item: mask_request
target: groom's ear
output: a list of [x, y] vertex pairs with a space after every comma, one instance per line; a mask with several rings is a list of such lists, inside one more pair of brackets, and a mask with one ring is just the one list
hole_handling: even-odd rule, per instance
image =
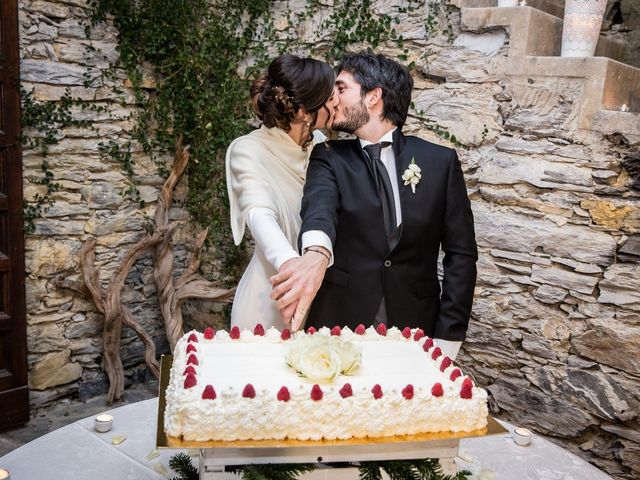
[[367, 102], [366, 104], [369, 109], [375, 109], [378, 104], [382, 105], [381, 104], [382, 98], [382, 89], [379, 87], [375, 87], [366, 94], [367, 98]]

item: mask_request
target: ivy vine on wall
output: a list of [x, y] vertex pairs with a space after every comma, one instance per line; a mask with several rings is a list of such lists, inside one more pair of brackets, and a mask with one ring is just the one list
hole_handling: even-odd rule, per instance
[[[335, 0], [331, 7], [318, 0], [306, 0], [302, 9], [298, 2], [293, 10], [289, 3], [259, 0], [90, 0], [91, 24], [87, 26], [87, 34], [100, 22], [111, 21], [118, 30], [118, 61], [96, 75], [88, 73], [85, 87], [95, 87], [97, 82], [117, 78], [118, 69], [125, 69], [132, 84], [138, 110], [135, 126], [128, 134], [149, 155], [156, 160], [160, 174], [166, 174], [165, 153], [173, 153], [179, 138], [190, 147], [192, 159], [188, 168], [188, 189], [187, 208], [193, 220], [203, 227], [209, 227], [209, 249], [222, 260], [223, 274], [231, 284], [235, 283], [244, 266], [243, 248], [233, 245], [228, 219], [228, 206], [224, 170], [224, 153], [232, 140], [254, 128], [248, 95], [248, 84], [275, 55], [287, 51], [323, 58], [333, 65], [348, 48], [374, 48], [391, 42], [403, 50], [398, 59], [406, 62], [409, 50], [405, 46], [405, 39], [395, 30], [401, 19], [424, 7], [424, 1], [410, 0], [389, 8], [388, 13], [374, 13], [371, 0]], [[43, 178], [35, 181], [47, 186], [46, 193], [25, 206], [28, 231], [33, 232], [33, 221], [52, 203], [51, 196], [59, 188], [46, 160], [46, 146], [58, 137], [57, 130], [67, 125], [89, 126], [87, 121], [77, 123], [70, 114], [70, 105], [82, 102], [67, 95], [57, 103], [37, 104], [27, 94], [23, 99], [23, 123], [49, 132], [38, 141], [43, 148]], [[133, 179], [135, 167], [131, 153], [131, 142], [106, 141], [99, 145], [100, 152], [120, 164], [131, 185], [125, 194], [142, 203]], [[435, 18], [439, 10], [431, 10], [425, 21], [425, 36], [430, 37], [439, 27]], [[456, 138], [444, 130], [426, 126], [456, 144]], [[153, 71], [153, 94], [149, 95], [147, 80], [148, 71]], [[114, 103], [123, 92], [114, 87]]]
[[[53, 194], [59, 190], [60, 184], [56, 182], [48, 161], [49, 146], [56, 144], [61, 136], [61, 130], [69, 126], [84, 127], [89, 127], [90, 123], [84, 120], [75, 120], [70, 109], [74, 103], [68, 88], [58, 102], [51, 102], [39, 101], [35, 99], [32, 92], [21, 88], [21, 101], [22, 105], [21, 120], [23, 132], [21, 140], [23, 146], [36, 150], [42, 157], [41, 168], [42, 176], [30, 178], [32, 183], [44, 186], [43, 192], [36, 192], [31, 200], [24, 204], [23, 213], [26, 234], [31, 234], [35, 232], [35, 219], [41, 217], [53, 203]], [[25, 133], [29, 131], [34, 133], [30, 135]]]
[[[228, 208], [224, 171], [224, 154], [231, 141], [253, 128], [248, 91], [249, 80], [262, 70], [273, 56], [286, 51], [306, 51], [325, 58], [333, 64], [350, 45], [360, 44], [374, 48], [389, 38], [402, 43], [402, 37], [396, 34], [392, 15], [374, 15], [370, 0], [336, 1], [330, 15], [319, 26], [317, 34], [320, 41], [316, 44], [302, 44], [297, 34], [303, 23], [312, 20], [317, 12], [328, 7], [315, 0], [309, 0], [305, 9], [294, 12], [287, 8], [285, 13], [288, 26], [284, 35], [276, 33], [273, 16], [269, 13], [275, 2], [260, 0], [249, 2], [234, 0], [146, 0], [135, 2], [116, 0], [90, 0], [93, 11], [93, 24], [111, 18], [119, 33], [119, 65], [126, 70], [136, 91], [140, 93], [144, 65], [153, 65], [156, 78], [156, 88], [154, 98], [145, 100], [139, 94], [141, 108], [134, 137], [148, 153], [172, 151], [179, 137], [191, 148], [191, 162], [187, 173], [189, 182], [187, 207], [191, 216], [198, 224], [209, 228], [211, 244], [223, 259], [224, 272], [234, 282], [243, 268], [242, 251], [233, 245], [228, 222]], [[408, 2], [404, 9], [416, 9], [421, 2]]]

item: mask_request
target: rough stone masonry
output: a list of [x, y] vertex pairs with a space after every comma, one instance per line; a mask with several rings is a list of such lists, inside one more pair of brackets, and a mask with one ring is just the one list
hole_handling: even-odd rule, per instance
[[[410, 61], [416, 61], [414, 107], [406, 131], [436, 142], [447, 143], [426, 126], [423, 117], [454, 134], [467, 148], [458, 148], [471, 197], [480, 252], [478, 281], [471, 325], [459, 360], [490, 393], [494, 414], [548, 436], [620, 479], [640, 477], [640, 214], [638, 190], [630, 189], [638, 163], [639, 137], [578, 130], [574, 121], [583, 85], [576, 78], [506, 78], [492, 66], [505, 57], [510, 37], [503, 29], [480, 33], [460, 32], [457, 8], [430, 6], [440, 27], [428, 36], [425, 27], [426, 9], [397, 14], [399, 2], [377, 1], [374, 10], [400, 16], [398, 31], [403, 34]], [[108, 108], [104, 113], [77, 108], [74, 115], [90, 120], [93, 128], [66, 128], [47, 158], [61, 190], [54, 194], [55, 204], [36, 224], [36, 233], [27, 237], [27, 298], [31, 402], [38, 407], [70, 395], [87, 398], [105, 390], [105, 377], [100, 365], [102, 319], [89, 299], [69, 287], [79, 276], [78, 253], [85, 238], [98, 237], [97, 258], [105, 283], [119, 263], [124, 249], [142, 237], [145, 217], [152, 217], [161, 179], [154, 164], [134, 142], [135, 181], [146, 205], [142, 208], [122, 194], [129, 182], [117, 163], [98, 154], [99, 141], [129, 142], [135, 108], [131, 91], [126, 89], [122, 103], [109, 103], [112, 83], [122, 87], [125, 77], [84, 87], [85, 78], [98, 75], [116, 56], [117, 32], [111, 25], [96, 27], [90, 37], [95, 50], [88, 51], [84, 25], [88, 18], [85, 0], [21, 0], [20, 18], [22, 86], [40, 101], [58, 101], [69, 86], [71, 95]], [[151, 257], [147, 256], [131, 272], [124, 297], [128, 305], [161, 347], [166, 346], [153, 283]], [[144, 381], [143, 347], [131, 331], [124, 331], [123, 358], [130, 381]], [[28, 199], [44, 188], [32, 182], [39, 177], [42, 158], [36, 151], [24, 150], [24, 195]], [[285, 9], [304, 8], [304, 1], [272, 2], [276, 25], [283, 36], [292, 34]], [[309, 20], [295, 31], [311, 44], [322, 45], [322, 32]], [[190, 309], [203, 322], [220, 321], [219, 306], [198, 306]], [[187, 226], [175, 236], [177, 260], [184, 262], [189, 231]], [[404, 49], [389, 41], [378, 50], [396, 58]], [[173, 208], [172, 218], [188, 219], [184, 209]], [[178, 187], [177, 199], [184, 198], [185, 182]], [[447, 24], [454, 33], [451, 39], [441, 31]]]

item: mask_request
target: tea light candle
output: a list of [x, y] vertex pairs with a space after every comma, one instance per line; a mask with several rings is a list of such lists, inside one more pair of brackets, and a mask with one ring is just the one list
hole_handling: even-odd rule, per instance
[[94, 420], [94, 426], [96, 431], [102, 433], [107, 432], [112, 429], [113, 420], [113, 416], [106, 414], [101, 414], [96, 416]]
[[620, 111], [623, 112], [627, 112], [629, 111], [629, 107], [625, 104], [624, 104], [620, 107]]
[[0, 468], [0, 480], [10, 480], [10, 473], [9, 471], [2, 468]]
[[513, 435], [513, 439], [516, 444], [521, 446], [525, 446], [531, 444], [532, 435], [531, 431], [525, 428], [518, 427], [514, 429]]

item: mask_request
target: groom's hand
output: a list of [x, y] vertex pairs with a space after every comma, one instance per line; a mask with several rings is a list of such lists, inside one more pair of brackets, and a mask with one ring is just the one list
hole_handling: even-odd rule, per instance
[[[315, 296], [321, 284], [329, 262], [329, 254], [323, 251], [309, 250], [301, 257], [290, 260], [282, 265], [278, 273], [269, 279], [273, 287], [271, 298], [277, 301], [277, 306], [280, 310], [284, 322], [288, 324], [291, 319], [291, 330], [295, 331], [299, 329]], [[319, 249], [322, 247], [313, 247]]]

